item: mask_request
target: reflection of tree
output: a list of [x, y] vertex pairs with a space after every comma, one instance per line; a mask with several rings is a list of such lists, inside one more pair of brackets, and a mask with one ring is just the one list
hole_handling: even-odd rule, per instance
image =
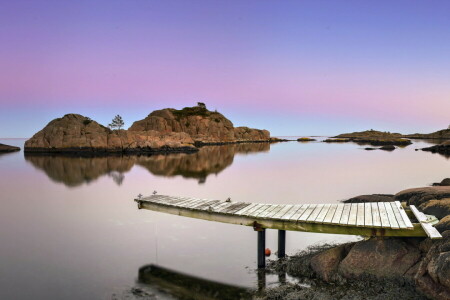
[[122, 184], [125, 177], [123, 173], [114, 171], [113, 171], [109, 173], [108, 172], [108, 176], [110, 176], [116, 184], [120, 186]]
[[196, 178], [200, 184], [206, 182], [206, 178], [211, 174], [218, 174], [232, 164], [236, 154], [241, 153], [247, 154], [261, 152], [270, 150], [270, 145], [267, 143], [252, 143], [250, 144], [236, 144], [217, 146], [209, 146], [200, 148], [198, 152], [192, 154], [176, 153], [178, 154], [142, 156], [113, 156], [91, 157], [79, 157], [60, 155], [48, 155], [25, 154], [25, 159], [38, 169], [44, 171], [50, 179], [56, 182], [64, 183], [66, 186], [73, 187], [88, 183], [106, 174], [113, 179], [116, 184], [121, 185], [127, 172], [136, 164], [143, 167], [156, 176], [164, 176], [171, 177], [180, 175], [185, 178]]

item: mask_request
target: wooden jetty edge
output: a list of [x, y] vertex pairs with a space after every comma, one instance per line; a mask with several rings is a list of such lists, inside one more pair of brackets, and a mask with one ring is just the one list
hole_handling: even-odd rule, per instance
[[[248, 226], [252, 226], [258, 233], [258, 267], [263, 267], [263, 255], [265, 244], [265, 229], [279, 229], [279, 246], [278, 257], [285, 257], [285, 230], [296, 231], [337, 234], [356, 235], [372, 237], [429, 237], [433, 239], [442, 238], [438, 231], [429, 223], [427, 217], [413, 206], [406, 210], [399, 201], [391, 202], [382, 202], [334, 204], [265, 204], [179, 197], [160, 195], [153, 195], [148, 197], [142, 197], [135, 199], [139, 209], [145, 209], [177, 215], [211, 221]], [[420, 223], [412, 223], [407, 214], [414, 215]]]

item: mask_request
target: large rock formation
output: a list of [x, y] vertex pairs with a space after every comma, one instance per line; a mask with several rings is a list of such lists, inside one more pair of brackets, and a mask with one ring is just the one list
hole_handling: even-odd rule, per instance
[[413, 139], [431, 139], [446, 140], [450, 140], [450, 127], [449, 129], [445, 129], [437, 131], [432, 133], [426, 134], [415, 133], [415, 134], [404, 135], [404, 137], [410, 138]]
[[265, 130], [252, 129], [245, 127], [233, 127], [232, 123], [220, 113], [207, 110], [203, 105], [195, 107], [187, 107], [181, 110], [170, 109], [156, 110], [144, 119], [136, 122], [127, 130], [111, 130], [86, 117], [76, 114], [69, 114], [54, 120], [25, 143], [25, 152], [146, 152], [192, 152], [197, 150], [194, 145], [217, 144], [244, 142], [268, 142], [271, 134]]
[[182, 132], [189, 134], [196, 144], [200, 145], [205, 144], [216, 144], [242, 142], [267, 142], [270, 138], [270, 133], [266, 130], [253, 129], [246, 127], [234, 127], [232, 122], [219, 113], [210, 111], [201, 105], [194, 107], [187, 107], [180, 110], [170, 109], [157, 110], [148, 115], [145, 119], [134, 122], [128, 131], [141, 131], [154, 130], [165, 133]]
[[195, 151], [191, 137], [187, 134], [182, 132], [174, 133], [165, 133], [152, 130], [144, 131], [131, 131], [121, 130], [113, 131], [84, 116], [76, 114], [67, 114], [63, 118], [59, 118], [52, 121], [42, 130], [37, 133], [25, 143], [25, 152], [152, 152], [177, 151]]

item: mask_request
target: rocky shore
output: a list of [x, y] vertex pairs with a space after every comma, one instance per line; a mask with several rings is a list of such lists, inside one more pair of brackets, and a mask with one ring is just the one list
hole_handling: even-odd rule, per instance
[[422, 148], [423, 151], [427, 151], [433, 153], [438, 153], [448, 157], [450, 157], [450, 140], [437, 145], [435, 145], [430, 147]]
[[134, 122], [128, 130], [112, 130], [84, 116], [77, 114], [68, 114], [52, 121], [25, 143], [25, 152], [56, 153], [157, 153], [182, 152], [197, 152], [199, 146], [208, 145], [217, 145], [235, 143], [258, 142], [270, 142], [270, 131], [241, 127], [234, 127], [232, 122], [216, 111], [210, 111], [203, 105], [192, 107], [186, 107], [180, 110], [169, 108], [155, 111], [149, 114], [145, 119]]
[[426, 238], [373, 238], [357, 242], [340, 245], [324, 245], [313, 248], [282, 260], [271, 262], [267, 271], [278, 274], [288, 274], [298, 279], [301, 284], [288, 284], [256, 293], [256, 298], [263, 299], [426, 299], [446, 300], [450, 298], [450, 186], [444, 185], [404, 190], [394, 195], [363, 195], [347, 200], [351, 203], [381, 201], [400, 201], [415, 205], [424, 213], [434, 215], [441, 220], [436, 226], [444, 238], [440, 240], [433, 240]]
[[0, 144], [0, 153], [4, 153], [20, 151], [20, 148], [18, 147], [8, 145], [4, 144]]
[[[335, 141], [344, 142], [353, 142], [357, 143], [361, 145], [382, 146], [407, 146], [413, 143], [408, 139], [402, 138], [404, 137], [402, 134], [398, 133], [383, 132], [374, 130], [367, 130], [367, 131], [348, 133], [341, 134], [337, 136], [333, 137], [333, 139], [326, 140], [326, 142], [331, 142]], [[388, 150], [393, 150], [392, 148]]]

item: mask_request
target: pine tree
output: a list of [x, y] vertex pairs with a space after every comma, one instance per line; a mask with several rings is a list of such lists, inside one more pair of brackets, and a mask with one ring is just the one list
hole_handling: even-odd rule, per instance
[[108, 126], [112, 129], [116, 129], [120, 130], [124, 125], [124, 122], [121, 116], [120, 115], [116, 115], [113, 119], [111, 123]]

